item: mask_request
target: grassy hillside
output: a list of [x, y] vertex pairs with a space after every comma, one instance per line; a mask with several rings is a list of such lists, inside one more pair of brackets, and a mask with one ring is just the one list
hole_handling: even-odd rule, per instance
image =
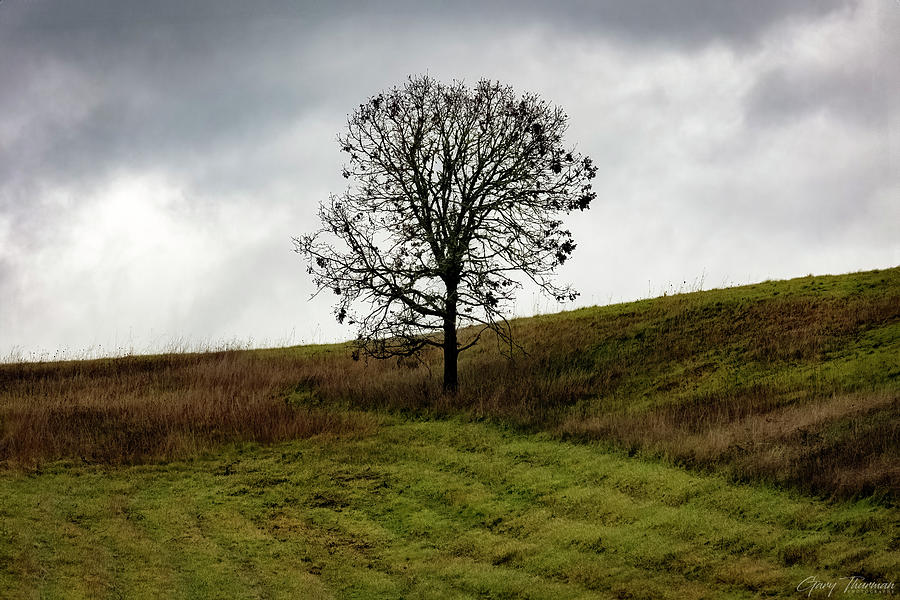
[[595, 441], [627, 452], [701, 470], [717, 470], [739, 480], [775, 482], [825, 496], [877, 495], [895, 499], [900, 483], [900, 418], [900, 268], [829, 277], [811, 277], [666, 297], [513, 321], [514, 334], [526, 351], [508, 359], [490, 339], [461, 356], [461, 394], [452, 398], [440, 394], [440, 354], [425, 355], [425, 363], [353, 361], [346, 345], [310, 346], [274, 350], [162, 356], [0, 366], [0, 463], [26, 466], [63, 457], [117, 464], [189, 457], [227, 441], [279, 441], [323, 433], [367, 432], [373, 429], [371, 409], [423, 416], [462, 415], [512, 424], [527, 431], [545, 430], [563, 438]]
[[900, 471], [900, 268], [831, 277], [814, 277], [688, 294], [517, 320], [513, 332], [526, 351], [508, 359], [491, 340], [463, 355], [459, 395], [440, 393], [440, 355], [425, 355], [423, 363], [354, 361], [347, 345], [0, 365], [0, 598], [471, 598], [676, 598], [827, 597], [827, 590], [797, 591], [807, 577], [831, 583], [854, 575], [870, 582], [895, 582], [900, 564]]
[[192, 461], [125, 467], [55, 464], [37, 473], [0, 474], [0, 598], [360, 598], [543, 598], [557, 600], [572, 598], [826, 598], [821, 589], [808, 596], [796, 589], [809, 576], [832, 583], [855, 574], [871, 582], [895, 581], [900, 565], [898, 513], [870, 501], [830, 503], [764, 487], [733, 484], [720, 475], [698, 474], [590, 446], [559, 441], [546, 434], [528, 434], [489, 424], [382, 417], [374, 431], [349, 437], [324, 437], [267, 445], [230, 445]]

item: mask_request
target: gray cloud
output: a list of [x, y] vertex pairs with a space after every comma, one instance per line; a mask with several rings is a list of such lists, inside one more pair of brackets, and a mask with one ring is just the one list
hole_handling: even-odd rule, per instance
[[[783, 43], [773, 47], [771, 62], [755, 81], [747, 99], [747, 114], [754, 127], [783, 127], [796, 120], [820, 116], [880, 133], [887, 144], [887, 134], [900, 116], [900, 72], [893, 63], [900, 52], [900, 39], [896, 34], [900, 21], [900, 11], [887, 3], [861, 3], [843, 10], [844, 14], [857, 22], [855, 35], [848, 36], [840, 29], [840, 21], [826, 20], [820, 27], [819, 45], [827, 39], [827, 46], [804, 51]], [[802, 46], [806, 41], [802, 40], [794, 43]]]
[[262, 2], [6, 2], [0, 3], [0, 241], [0, 356], [9, 345], [87, 345], [132, 329], [192, 338], [280, 337], [282, 330], [334, 338], [353, 334], [330, 323], [327, 298], [306, 305], [311, 289], [290, 249], [290, 236], [312, 227], [315, 203], [343, 186], [334, 137], [357, 102], [413, 73], [428, 71], [441, 78], [498, 78], [561, 103], [572, 117], [572, 141], [598, 161], [597, 206], [574, 225], [582, 240], [574, 264], [563, 273], [594, 301], [635, 297], [671, 281], [692, 280], [705, 270], [715, 282], [879, 266], [900, 262], [892, 217], [898, 218], [896, 152], [886, 132], [897, 127], [896, 37], [871, 23], [898, 24], [896, 15], [877, 2], [809, 1], [573, 2], [566, 4], [461, 2], [427, 6], [409, 1], [369, 4]]
[[[32, 171], [39, 168], [43, 178], [102, 177], [104, 169], [143, 168], [165, 161], [190, 173], [205, 157], [238, 141], [250, 146], [269, 135], [297, 112], [325, 104], [349, 88], [348, 78], [378, 79], [358, 70], [367, 60], [358, 49], [375, 44], [379, 50], [402, 45], [404, 36], [427, 42], [418, 30], [462, 32], [486, 27], [505, 32], [532, 23], [560, 35], [559, 26], [596, 36], [623, 36], [643, 45], [718, 41], [737, 43], [751, 39], [785, 19], [818, 16], [842, 5], [838, 2], [725, 2], [696, 0], [690, 3], [630, 2], [574, 3], [570, 6], [537, 4], [443, 4], [426, 9], [416, 2], [391, 2], [377, 6], [316, 3], [261, 2], [183, 3], [68, 2], [51, 7], [44, 2], [24, 2], [2, 8], [13, 17], [1, 22], [4, 56], [0, 70], [12, 91], [0, 97], [0, 108], [25, 120], [18, 135], [3, 145], [0, 173], [4, 180], [33, 178]], [[354, 67], [352, 75], [340, 68], [349, 57]]]
[[71, 0], [48, 11], [47, 5], [21, 7], [11, 21], [16, 28], [54, 32], [97, 29], [110, 36], [131, 35], [136, 26], [151, 30], [158, 27], [193, 32], [204, 29], [233, 34], [237, 30], [246, 30], [250, 23], [263, 21], [290, 22], [292, 27], [333, 25], [335, 21], [355, 21], [370, 25], [379, 21], [398, 25], [430, 23], [444, 28], [460, 22], [467, 26], [487, 21], [494, 27], [507, 25], [514, 27], [537, 23], [554, 28], [564, 27], [573, 30], [606, 31], [652, 43], [656, 42], [695, 44], [718, 40], [743, 43], [760, 35], [775, 23], [792, 18], [815, 19], [853, 3], [846, 0], [760, 0], [750, 3], [733, 0], [687, 0], [676, 3], [645, 0], [626, 2], [607, 0], [588, 2], [574, 0], [549, 4], [535, 0], [484, 3], [476, 0], [422, 4], [413, 0], [393, 0], [376, 4], [363, 2], [290, 2], [278, 0], [250, 3], [237, 1], [183, 3], [176, 0], [163, 0], [153, 3]]
[[749, 111], [751, 118], [758, 124], [776, 125], [818, 110], [823, 110], [860, 120], [865, 125], [883, 123], [892, 101], [884, 95], [881, 88], [873, 79], [871, 72], [857, 71], [846, 71], [831, 73], [811, 74], [781, 67], [772, 69], [759, 79], [750, 98]]

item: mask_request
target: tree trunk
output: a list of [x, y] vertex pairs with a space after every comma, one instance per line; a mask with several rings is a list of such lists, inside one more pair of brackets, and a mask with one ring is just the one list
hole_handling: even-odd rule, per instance
[[457, 361], [459, 352], [457, 342], [457, 332], [456, 328], [457, 314], [457, 289], [448, 285], [447, 299], [445, 308], [443, 349], [444, 353], [444, 368], [443, 389], [445, 393], [455, 394], [458, 390], [458, 376]]

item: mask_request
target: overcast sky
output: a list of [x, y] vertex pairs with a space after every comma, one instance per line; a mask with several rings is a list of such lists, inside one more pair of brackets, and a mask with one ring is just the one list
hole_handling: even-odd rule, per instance
[[[900, 8], [899, 1], [661, 0], [483, 3], [473, 1], [364, 3], [0, 0], [0, 358], [35, 353], [102, 354], [231, 341], [254, 345], [327, 341], [352, 338], [354, 331], [333, 321], [328, 297], [308, 301], [313, 290], [299, 257], [291, 252], [291, 237], [314, 229], [317, 203], [344, 188], [336, 136], [353, 108], [373, 94], [423, 72], [442, 80], [491, 78], [536, 93], [565, 108], [570, 117], [569, 141], [599, 166], [592, 209], [569, 220], [579, 248], [559, 275], [583, 293], [573, 306], [604, 304], [686, 289], [897, 266], [900, 262]], [[555, 311], [557, 306], [526, 290], [517, 305], [517, 314]]]

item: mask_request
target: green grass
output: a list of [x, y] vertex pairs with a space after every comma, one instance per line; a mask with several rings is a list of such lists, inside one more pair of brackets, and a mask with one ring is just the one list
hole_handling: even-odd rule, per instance
[[895, 578], [900, 564], [898, 512], [866, 501], [828, 503], [765, 487], [735, 484], [718, 475], [693, 474], [668, 466], [484, 423], [458, 421], [408, 421], [386, 418], [375, 434], [357, 439], [317, 438], [265, 446], [238, 445], [192, 461], [115, 468], [55, 463], [36, 473], [5, 473], [0, 480], [0, 589], [15, 598], [472, 598], [706, 598], [797, 597], [796, 585], [811, 574], [827, 580], [857, 574], [874, 581]]
[[796, 585], [810, 576], [833, 583], [857, 574], [869, 581], [897, 581], [900, 551], [900, 267], [886, 270], [755, 284], [515, 320], [512, 331], [527, 352], [508, 360], [490, 339], [462, 355], [458, 396], [440, 393], [440, 354], [425, 354], [423, 363], [354, 361], [348, 344], [59, 362], [0, 364], [0, 598], [687, 598], [826, 597], [826, 592], [800, 593]]

